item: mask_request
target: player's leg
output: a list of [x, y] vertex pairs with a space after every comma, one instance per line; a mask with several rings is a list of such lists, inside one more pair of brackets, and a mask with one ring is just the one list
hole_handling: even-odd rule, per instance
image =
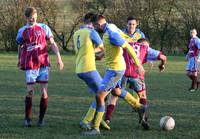
[[[140, 103], [143, 104], [143, 105], [147, 111], [148, 106], [147, 101], [146, 90], [141, 90], [143, 91], [139, 91], [138, 94], [138, 95], [140, 99]], [[147, 115], [145, 115], [145, 117], [139, 117], [139, 123], [141, 123], [141, 121], [145, 119], [146, 120], [147, 119]], [[140, 116], [140, 114], [138, 115]]]
[[[108, 123], [109, 125], [111, 117], [116, 105], [118, 98], [118, 96], [114, 95], [114, 91], [113, 89], [109, 95], [108, 94], [107, 104], [105, 118], [106, 123]], [[128, 78], [124, 76], [122, 78], [121, 87], [124, 88], [125, 88], [128, 82]]]
[[144, 129], [148, 130], [149, 129], [149, 125], [147, 121], [148, 117], [147, 113], [148, 105], [147, 101], [146, 88], [144, 80], [142, 80], [139, 78], [129, 78], [129, 84], [130, 89], [135, 90], [133, 91], [137, 92], [138, 95], [140, 100], [139, 100], [140, 102], [143, 106], [145, 110], [145, 111], [143, 114], [140, 110], [138, 113], [139, 117], [139, 122], [144, 128]]
[[[97, 72], [99, 71], [92, 71], [90, 72], [77, 74], [79, 78], [83, 80], [85, 82], [92, 93], [96, 94], [100, 87], [100, 86], [102, 79], [99, 73]], [[96, 110], [96, 100], [92, 102], [85, 116], [81, 122], [80, 123], [80, 127], [84, 129], [89, 130], [91, 129], [91, 123], [94, 118], [94, 117]], [[110, 129], [110, 127], [103, 121], [101, 122], [103, 127], [107, 129]]]
[[188, 90], [192, 92], [193, 92], [197, 89], [198, 85], [198, 83], [197, 72], [191, 72], [190, 75], [191, 80], [192, 80], [190, 89]]
[[122, 89], [118, 87], [119, 88], [115, 88], [114, 90], [115, 94], [116, 95], [123, 99], [129, 104], [136, 110], [139, 110], [143, 108], [143, 106], [139, 103], [139, 99], [138, 98], [140, 97], [135, 97], [138, 95], [133, 95], [124, 89]]
[[96, 96], [97, 107], [96, 112], [95, 118], [94, 121], [94, 129], [89, 132], [85, 132], [85, 134], [89, 135], [93, 135], [100, 134], [100, 130], [99, 127], [102, 120], [103, 116], [105, 112], [105, 99], [106, 97], [113, 88], [115, 88], [122, 77], [124, 73], [124, 71], [119, 71], [119, 72], [111, 70], [106, 70], [106, 73], [104, 77], [102, 82], [101, 83], [100, 88]]
[[44, 118], [48, 105], [48, 87], [49, 71], [49, 67], [41, 67], [39, 71], [39, 75], [37, 79], [36, 79], [39, 84], [40, 82], [40, 88], [41, 88], [40, 92], [41, 92], [39, 111], [39, 119], [37, 125], [40, 127], [44, 125]]
[[33, 85], [27, 85], [27, 95], [25, 97], [25, 119], [24, 124], [25, 126], [30, 127], [32, 123], [31, 124], [32, 114], [32, 100], [34, 92]]
[[198, 72], [197, 74], [199, 63], [197, 62], [195, 57], [192, 58], [190, 58], [187, 65], [186, 69], [187, 71], [187, 76], [192, 80], [191, 84], [191, 88], [190, 86], [189, 90], [191, 92], [197, 91], [196, 90], [198, 87], [198, 80], [197, 76]]
[[147, 114], [148, 109], [148, 105], [147, 101], [146, 90], [142, 90], [144, 91], [139, 91], [138, 94], [140, 98], [140, 103], [143, 104], [144, 108], [145, 108], [145, 112], [143, 113], [139, 112], [141, 111], [138, 112], [139, 118], [139, 122], [143, 127], [145, 130], [149, 130], [150, 126], [149, 128], [148, 117], [148, 112]]
[[34, 90], [33, 85], [35, 84], [37, 76], [38, 76], [38, 70], [26, 70], [25, 72], [27, 87], [27, 95], [25, 97], [25, 118], [24, 125], [28, 127], [32, 126], [31, 125], [32, 111], [32, 99], [34, 94]]
[[107, 124], [109, 124], [111, 119], [112, 114], [115, 108], [118, 98], [118, 96], [112, 94], [113, 90], [112, 90], [110, 94], [108, 95], [107, 104], [105, 116], [105, 120]]
[[96, 96], [97, 107], [96, 112], [94, 119], [94, 123], [93, 128], [91, 131], [85, 132], [86, 135], [96, 135], [100, 134], [100, 125], [104, 115], [105, 111], [105, 101], [104, 101], [106, 96], [108, 95], [108, 92], [104, 91], [99, 91], [97, 95]]
[[47, 94], [48, 90], [47, 92], [48, 85], [46, 82], [45, 84], [41, 84], [41, 93], [40, 104], [39, 108], [40, 106], [39, 113], [39, 119], [37, 125], [40, 127], [44, 125], [44, 118], [48, 105], [48, 92]]

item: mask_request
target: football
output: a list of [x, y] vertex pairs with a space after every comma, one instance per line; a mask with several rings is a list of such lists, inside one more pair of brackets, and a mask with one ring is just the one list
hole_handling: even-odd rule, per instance
[[174, 129], [175, 125], [175, 121], [172, 117], [168, 116], [165, 116], [160, 119], [160, 124], [159, 122], [160, 126], [160, 127], [162, 130], [169, 131], [173, 129]]

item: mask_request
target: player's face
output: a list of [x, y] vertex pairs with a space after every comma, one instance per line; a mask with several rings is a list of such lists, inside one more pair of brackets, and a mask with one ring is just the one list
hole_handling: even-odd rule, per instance
[[190, 34], [192, 36], [190, 37], [195, 37], [197, 34], [196, 30], [192, 30]]
[[98, 23], [94, 24], [95, 31], [96, 30], [98, 33], [102, 33], [103, 31], [101, 28], [100, 24]]
[[144, 42], [143, 41], [144, 45], [149, 46], [149, 43], [145, 41]]
[[146, 41], [145, 41], [141, 43], [143, 44], [143, 45], [147, 47], [149, 47], [149, 43]]
[[27, 23], [31, 25], [34, 25], [36, 23], [37, 19], [37, 13], [35, 13], [29, 17], [27, 17]]
[[103, 30], [105, 25], [104, 21], [103, 23], [101, 19], [100, 21], [99, 21], [95, 24], [94, 25], [94, 26], [97, 31], [97, 32], [102, 33], [103, 33]]
[[128, 31], [134, 33], [137, 26], [138, 25], [136, 20], [129, 20], [127, 25], [128, 29]]

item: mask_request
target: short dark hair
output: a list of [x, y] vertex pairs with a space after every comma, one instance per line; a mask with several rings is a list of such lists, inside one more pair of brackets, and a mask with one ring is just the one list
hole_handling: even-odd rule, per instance
[[89, 13], [86, 13], [83, 20], [84, 20], [84, 23], [88, 23], [92, 22], [92, 20], [96, 14], [97, 13], [91, 12], [87, 12]]
[[102, 19], [106, 19], [104, 15], [100, 14], [96, 14], [92, 19], [92, 22], [95, 23]]
[[139, 19], [135, 17], [131, 16], [130, 15], [127, 19], [127, 22], [131, 20], [136, 20], [136, 22], [139, 22]]
[[37, 13], [37, 10], [33, 7], [27, 7], [24, 12], [25, 17], [27, 17], [27, 18], [31, 16], [36, 13]]
[[145, 42], [150, 43], [148, 39], [146, 38], [141, 38], [136, 41], [140, 43]]

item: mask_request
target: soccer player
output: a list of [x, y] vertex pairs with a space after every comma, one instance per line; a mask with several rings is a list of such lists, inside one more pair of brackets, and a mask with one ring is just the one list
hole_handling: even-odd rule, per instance
[[[103, 48], [103, 43], [99, 35], [94, 29], [93, 22], [92, 24], [91, 20], [95, 15], [94, 13], [90, 12], [84, 16], [84, 21], [85, 25], [84, 25], [78, 30], [74, 33], [73, 40], [76, 52], [76, 73], [79, 78], [85, 82], [91, 91], [95, 94], [96, 94], [100, 87], [100, 82], [101, 84], [102, 79], [99, 73], [96, 68], [95, 59], [95, 52], [99, 52], [103, 51], [104, 47]], [[90, 130], [91, 128], [91, 121], [93, 120], [96, 110], [96, 101], [94, 101], [90, 106], [88, 111], [86, 115], [80, 123], [80, 127], [86, 130]], [[110, 129], [110, 127], [106, 126], [104, 121], [101, 122], [105, 128]]]
[[[137, 28], [139, 24], [139, 20], [136, 17], [130, 16], [127, 19], [127, 26], [124, 30], [123, 28], [123, 32], [129, 36], [127, 39], [127, 41], [134, 42], [134, 43], [137, 42], [138, 39], [145, 38], [145, 36], [143, 32], [138, 28]], [[106, 122], [109, 123], [111, 115], [114, 110], [118, 97], [112, 97], [112, 94], [110, 94], [107, 101], [108, 104], [106, 108], [105, 119]]]
[[127, 18], [127, 29], [126, 27], [123, 31], [131, 38], [132, 42], [137, 42], [137, 40], [141, 38], [145, 38], [145, 36], [143, 32], [138, 28], [139, 22], [139, 20], [137, 18], [130, 16]]
[[58, 67], [61, 71], [63, 69], [64, 65], [61, 58], [58, 47], [57, 46], [54, 40], [53, 35], [50, 29], [47, 25], [41, 23], [37, 23], [37, 10], [33, 7], [27, 7], [25, 10], [25, 15], [27, 22], [27, 24], [18, 30], [18, 33], [16, 39], [18, 46], [19, 44], [18, 50], [19, 48], [19, 59], [18, 66], [20, 69], [25, 71], [26, 80], [27, 86], [27, 94], [25, 98], [25, 119], [24, 124], [26, 127], [30, 127], [32, 123], [31, 124], [32, 110], [32, 99], [34, 92], [33, 84], [37, 83], [41, 84], [41, 93], [40, 106], [39, 119], [37, 124], [39, 127], [44, 125], [44, 116], [47, 108], [48, 102], [48, 97], [47, 90], [49, 75], [50, 65], [49, 58], [47, 50], [47, 40], [51, 43], [51, 48], [54, 52], [56, 54]]
[[[129, 55], [125, 49], [123, 54], [126, 64], [126, 69], [125, 74], [123, 78], [122, 85], [124, 87], [128, 84], [129, 84], [129, 88], [136, 92], [138, 95], [140, 99], [140, 103], [143, 104], [147, 112], [148, 105], [147, 100], [147, 99], [145, 83], [144, 78], [145, 80], [144, 76], [141, 76], [137, 73], [135, 63], [134, 63]], [[167, 57], [160, 52], [160, 51], [152, 49], [149, 45], [149, 43], [147, 39], [141, 38], [134, 45], [132, 42], [132, 45], [141, 63], [143, 64], [149, 61], [151, 61], [160, 60], [161, 62], [159, 66], [159, 70], [162, 71], [165, 69], [166, 58]], [[143, 126], [145, 130], [148, 130], [149, 129], [149, 125], [147, 121], [148, 118], [146, 113], [142, 115], [139, 111], [139, 123]], [[113, 111], [115, 106], [116, 106], [117, 98], [116, 96], [112, 96], [110, 101], [110, 105], [111, 105], [113, 109], [108, 113], [107, 114], [105, 118], [106, 122], [109, 123], [111, 118], [111, 115]]]
[[192, 80], [191, 87], [189, 89], [190, 92], [193, 92], [197, 90], [198, 88], [198, 83], [199, 85], [198, 78], [198, 70], [200, 59], [200, 40], [197, 36], [197, 32], [196, 29], [192, 29], [190, 32], [191, 39], [190, 40], [189, 47], [188, 45], [189, 50], [186, 57], [187, 57], [188, 63], [186, 68], [187, 72], [187, 76]]
[[104, 103], [105, 98], [109, 93], [113, 89], [112, 93], [124, 99], [126, 102], [139, 111], [143, 111], [144, 113], [144, 109], [143, 107], [130, 93], [125, 90], [121, 90], [120, 83], [121, 85], [121, 78], [123, 77], [125, 69], [126, 68], [124, 59], [122, 53], [123, 55], [123, 48], [124, 48], [128, 51], [135, 62], [138, 69], [138, 72], [142, 75], [144, 74], [144, 70], [138, 59], [134, 50], [125, 40], [123, 37], [126, 36], [124, 33], [113, 24], [108, 24], [106, 21], [105, 17], [102, 15], [97, 15], [93, 20], [95, 27], [99, 32], [104, 32], [103, 39], [105, 50], [105, 57], [106, 67], [107, 69], [102, 82], [101, 83], [100, 88], [96, 97], [97, 106], [96, 115], [94, 121], [94, 126], [92, 130], [87, 132], [85, 132], [85, 134], [90, 135], [95, 135], [100, 134], [99, 126], [105, 111], [105, 101]]

